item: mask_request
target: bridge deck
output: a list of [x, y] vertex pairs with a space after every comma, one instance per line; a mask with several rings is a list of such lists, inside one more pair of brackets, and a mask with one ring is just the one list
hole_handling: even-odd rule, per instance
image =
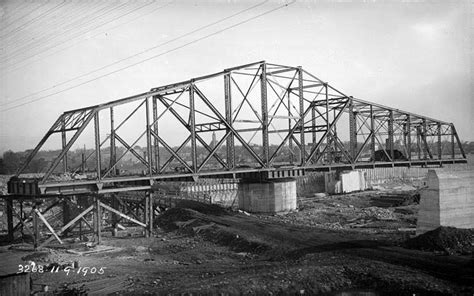
[[[466, 159], [461, 158], [450, 160], [430, 160], [408, 161], [386, 162], [363, 162], [355, 164], [346, 164], [318, 165], [302, 167], [261, 169], [263, 168], [253, 168], [237, 169], [230, 171], [204, 171], [196, 175], [188, 173], [165, 174], [146, 176], [141, 175], [125, 176], [120, 176], [98, 180], [94, 179], [76, 180], [73, 179], [54, 182], [42, 183], [40, 178], [32, 178], [12, 177], [8, 184], [9, 197], [15, 196], [28, 199], [35, 196], [40, 197], [54, 197], [58, 195], [96, 194], [111, 193], [129, 191], [150, 190], [155, 181], [192, 181], [198, 178], [210, 178], [223, 179], [227, 178], [238, 179], [263, 180], [271, 179], [292, 178], [303, 176], [306, 172], [342, 170], [385, 167], [435, 166], [439, 167], [445, 164], [458, 164], [467, 163]], [[8, 198], [7, 195], [2, 198]]]

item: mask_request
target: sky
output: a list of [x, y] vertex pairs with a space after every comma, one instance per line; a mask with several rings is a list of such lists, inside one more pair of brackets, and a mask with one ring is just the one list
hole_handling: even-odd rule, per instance
[[[0, 154], [7, 150], [20, 151], [34, 148], [62, 112], [118, 99], [147, 91], [152, 88], [219, 71], [234, 66], [262, 60], [283, 65], [300, 66], [350, 96], [454, 123], [461, 139], [474, 141], [473, 43], [472, 4], [468, 1], [311, 1], [272, 0], [266, 1], [213, 0], [203, 1], [168, 0], [164, 1], [78, 1], [0, 0]], [[249, 10], [218, 23], [212, 24], [245, 9]]]

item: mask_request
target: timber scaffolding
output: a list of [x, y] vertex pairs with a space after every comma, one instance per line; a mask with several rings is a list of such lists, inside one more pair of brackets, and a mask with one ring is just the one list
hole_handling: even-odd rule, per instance
[[[55, 238], [60, 241], [59, 234], [87, 220], [85, 216], [94, 212], [94, 233], [100, 238], [101, 210], [112, 212], [115, 220], [119, 216], [143, 227], [150, 233], [156, 208], [153, 193], [155, 184], [165, 181], [195, 181], [200, 178], [267, 179], [302, 177], [306, 172], [364, 168], [412, 166], [438, 166], [468, 162], [453, 124], [369, 102], [346, 95], [300, 67], [284, 66], [261, 61], [231, 68], [220, 72], [152, 89], [147, 92], [102, 104], [64, 112], [56, 121], [30, 154], [15, 176], [8, 183], [8, 195], [1, 197], [7, 201], [9, 237], [13, 237], [13, 231], [39, 219], [43, 221], [52, 235], [46, 242]], [[81, 213], [73, 219], [65, 218], [63, 227], [56, 233], [38, 208], [47, 199], [79, 204], [80, 196], [91, 196], [89, 206], [79, 206]], [[51, 162], [46, 172], [33, 178], [25, 174], [43, 146], [57, 135], [61, 151]], [[83, 157], [82, 165], [72, 167], [68, 153], [88, 142], [94, 142], [94, 150]], [[144, 193], [134, 217], [129, 214], [134, 212], [120, 199], [120, 194], [133, 191]], [[14, 203], [21, 203], [26, 200], [33, 200], [33, 209], [28, 217], [16, 211]], [[121, 171], [122, 164], [132, 158], [141, 166], [141, 173]], [[137, 147], [138, 143], [146, 149], [143, 155]], [[19, 220], [13, 227], [12, 216]]]

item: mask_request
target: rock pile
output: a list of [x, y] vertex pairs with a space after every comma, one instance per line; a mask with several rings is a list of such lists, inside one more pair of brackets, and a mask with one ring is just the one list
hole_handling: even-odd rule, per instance
[[367, 208], [363, 208], [362, 211], [363, 215], [365, 215], [364, 219], [369, 220], [395, 220], [396, 218], [392, 210], [383, 208], [373, 207], [369, 207]]
[[434, 230], [425, 233], [410, 239], [405, 242], [406, 248], [428, 251], [443, 252], [449, 254], [472, 254], [474, 251], [474, 230], [468, 229], [460, 229], [452, 227], [445, 227], [441, 226]]
[[164, 229], [170, 230], [178, 228], [175, 222], [183, 222], [199, 218], [203, 215], [194, 210], [185, 208], [171, 208], [166, 211], [158, 217], [155, 221], [155, 225], [156, 225]]

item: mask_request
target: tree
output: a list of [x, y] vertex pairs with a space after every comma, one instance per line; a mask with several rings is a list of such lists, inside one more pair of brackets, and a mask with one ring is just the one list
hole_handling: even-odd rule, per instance
[[3, 166], [2, 166], [4, 171], [1, 173], [6, 174], [10, 174], [15, 173], [18, 169], [20, 165], [20, 158], [17, 153], [14, 152], [10, 150], [4, 152], [3, 157]]

